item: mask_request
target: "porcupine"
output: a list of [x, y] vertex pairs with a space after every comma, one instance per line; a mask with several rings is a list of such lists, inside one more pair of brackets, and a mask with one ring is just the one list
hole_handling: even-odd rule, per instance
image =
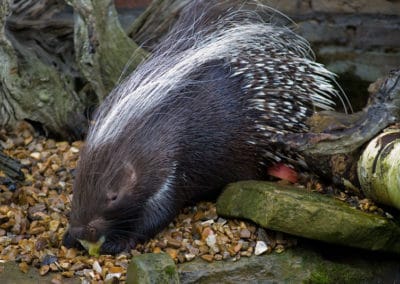
[[335, 88], [334, 75], [322, 65], [315, 62], [308, 43], [286, 26], [278, 23], [279, 13], [254, 1], [246, 1], [246, 5], [229, 6], [230, 2], [197, 0], [184, 8], [176, 24], [149, 58], [123, 82], [117, 86], [100, 107], [89, 131], [76, 173], [69, 228], [63, 239], [65, 246], [79, 246], [79, 239], [94, 243], [102, 239], [101, 253], [116, 253], [129, 249], [152, 236], [171, 222], [180, 209], [190, 202], [205, 198], [215, 197], [227, 183], [248, 179], [262, 179], [265, 175], [267, 166], [277, 162], [306, 165], [299, 155], [284, 145], [275, 143], [273, 136], [308, 132], [306, 121], [317, 110], [331, 110], [334, 106], [333, 98], [344, 100]]

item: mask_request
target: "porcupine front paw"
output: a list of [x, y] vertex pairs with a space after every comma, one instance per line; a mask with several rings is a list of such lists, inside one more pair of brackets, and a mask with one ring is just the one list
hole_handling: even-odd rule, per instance
[[76, 248], [82, 250], [83, 248], [82, 246], [76, 238], [72, 236], [69, 230], [67, 230], [63, 237], [62, 244], [63, 245], [68, 248]]
[[128, 252], [135, 247], [136, 243], [136, 241], [132, 240], [121, 240], [117, 241], [107, 241], [101, 246], [100, 253], [103, 254], [110, 254], [114, 255], [120, 253], [124, 251]]

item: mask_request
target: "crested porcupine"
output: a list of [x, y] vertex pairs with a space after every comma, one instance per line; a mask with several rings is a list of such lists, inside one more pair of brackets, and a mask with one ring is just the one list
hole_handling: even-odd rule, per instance
[[100, 107], [89, 131], [76, 173], [69, 228], [63, 239], [66, 246], [78, 246], [81, 240], [93, 243], [101, 241], [101, 253], [115, 253], [132, 248], [136, 243], [148, 239], [169, 223], [183, 206], [194, 200], [215, 197], [223, 186], [230, 182], [248, 179], [259, 179], [265, 176], [265, 166], [275, 162], [282, 162], [306, 165], [299, 155], [284, 145], [274, 143], [274, 135], [308, 132], [306, 121], [315, 111], [332, 109], [334, 105], [332, 98], [341, 96], [332, 83], [335, 75], [314, 61], [308, 43], [289, 28], [275, 20], [282, 17], [279, 13], [254, 1], [246, 1], [246, 5], [221, 1], [192, 1], [182, 12], [175, 25], [149, 59], [114, 90]]

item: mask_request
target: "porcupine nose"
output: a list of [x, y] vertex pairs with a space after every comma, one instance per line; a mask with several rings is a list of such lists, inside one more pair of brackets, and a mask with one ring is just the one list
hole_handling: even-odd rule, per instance
[[90, 242], [94, 242], [97, 241], [98, 237], [97, 230], [95, 227], [89, 225], [87, 226], [78, 226], [70, 227], [69, 230], [69, 234], [72, 239], [79, 240], [86, 240]]
[[87, 237], [85, 239], [91, 242], [95, 242], [97, 241], [99, 237], [97, 232], [98, 232], [96, 228], [91, 226], [90, 225], [87, 229], [87, 234], [86, 232]]
[[85, 228], [85, 237], [84, 239], [90, 242], [97, 242], [102, 236], [106, 230], [106, 224], [103, 218], [97, 218], [89, 222], [89, 223]]
[[69, 228], [69, 233], [72, 238], [77, 239], [83, 239], [85, 236], [85, 228], [82, 226], [74, 226]]

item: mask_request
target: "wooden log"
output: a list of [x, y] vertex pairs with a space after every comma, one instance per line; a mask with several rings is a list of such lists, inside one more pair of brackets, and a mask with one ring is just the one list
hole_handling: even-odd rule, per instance
[[362, 111], [348, 115], [340, 113], [330, 112], [316, 113], [309, 121], [311, 129], [309, 133], [299, 134], [277, 135], [270, 140], [283, 145], [290, 148], [295, 152], [301, 153], [312, 171], [333, 181], [336, 183], [357, 191], [360, 189], [359, 177], [357, 173], [357, 164], [366, 144], [385, 129], [395, 124], [400, 122], [400, 69], [391, 72], [386, 78], [378, 80], [370, 88], [370, 100], [368, 104]]
[[70, 7], [65, 0], [45, 0], [41, 1], [27, 0], [17, 1], [7, 0], [0, 3], [0, 60], [2, 67], [0, 71], [0, 126], [13, 126], [17, 121], [27, 120], [42, 128], [47, 133], [63, 139], [74, 140], [84, 136], [87, 125], [86, 111], [99, 104], [124, 75], [128, 74], [148, 55], [128, 38], [119, 24], [112, 0], [90, 1], [69, 0]]
[[22, 166], [19, 161], [16, 160], [8, 156], [4, 153], [3, 154], [2, 150], [0, 146], [0, 171], [4, 172], [7, 176], [13, 179], [16, 179], [21, 180], [24, 178], [24, 174], [21, 170]]
[[79, 68], [94, 89], [99, 103], [104, 99], [115, 85], [118, 82], [125, 76], [133, 71], [139, 63], [146, 58], [147, 53], [126, 35], [119, 22], [115, 8], [112, 0], [67, 0], [77, 13], [74, 36], [75, 36], [75, 50], [78, 61]]
[[[41, 124], [48, 133], [55, 133], [62, 137], [69, 137], [69, 124], [73, 115], [84, 112], [84, 100], [78, 96], [75, 86], [74, 76], [75, 72], [73, 65], [69, 67], [61, 62], [69, 58], [68, 54], [56, 61], [57, 54], [52, 52], [48, 47], [49, 42], [42, 38], [47, 38], [54, 43], [54, 50], [58, 50], [62, 44], [55, 39], [56, 35], [52, 33], [52, 21], [47, 22], [59, 9], [60, 1], [45, 0], [40, 2], [34, 1], [19, 1], [15, 3], [8, 1], [2, 2], [0, 12], [0, 59], [3, 68], [0, 69], [0, 126], [13, 126], [17, 121], [26, 119]], [[68, 48], [68, 34], [63, 30], [65, 38], [64, 46]], [[65, 25], [72, 27], [70, 22]]]

